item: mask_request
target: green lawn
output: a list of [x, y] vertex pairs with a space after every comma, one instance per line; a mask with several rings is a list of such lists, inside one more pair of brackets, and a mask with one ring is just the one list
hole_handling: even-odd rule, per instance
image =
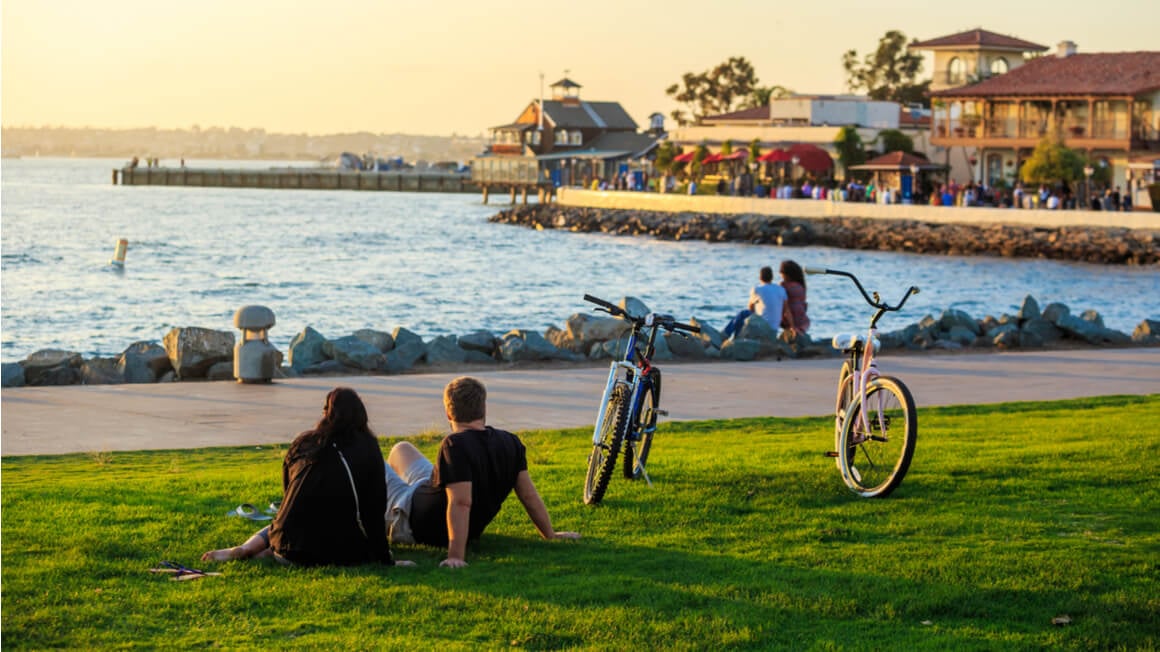
[[[590, 433], [580, 430], [523, 433], [534, 478], [560, 529], [580, 530], [581, 541], [540, 541], [514, 497], [469, 556], [470, 567], [454, 571], [437, 567], [441, 550], [399, 547], [397, 557], [418, 561], [418, 568], [288, 568], [269, 561], [203, 564], [196, 559], [206, 549], [241, 543], [255, 524], [224, 514], [242, 501], [263, 504], [279, 498], [282, 448], [266, 447], [2, 458], [2, 630], [4, 648], [188, 647], [339, 649], [608, 649], [612, 650], [761, 649], [827, 650], [966, 649], [1154, 649], [1160, 646], [1160, 395], [920, 410], [917, 453], [904, 484], [887, 500], [858, 499], [842, 485], [833, 461], [821, 455], [833, 443], [829, 419], [765, 419], [663, 424], [654, 445], [651, 487], [614, 476], [602, 507], [587, 507], [580, 498]], [[176, 583], [146, 570], [165, 559], [224, 572], [223, 576]], [[426, 437], [415, 441], [430, 455], [438, 440]]]

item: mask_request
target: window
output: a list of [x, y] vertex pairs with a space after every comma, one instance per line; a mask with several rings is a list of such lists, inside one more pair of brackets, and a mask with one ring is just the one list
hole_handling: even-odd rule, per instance
[[965, 79], [965, 64], [963, 60], [957, 57], [953, 57], [948, 63], [947, 76], [948, 83], [962, 83]]
[[541, 132], [538, 130], [533, 130], [531, 133], [531, 137], [530, 141], [533, 146], [537, 146], [541, 144]]
[[1002, 57], [999, 57], [991, 61], [990, 66], [990, 71], [991, 75], [1002, 75], [1009, 71], [1009, 65], [1006, 59]]
[[582, 145], [582, 133], [578, 130], [569, 133], [570, 138], [569, 141], [571, 145]]
[[562, 129], [555, 132], [555, 139], [554, 143], [557, 145], [564, 145], [568, 144], [568, 134], [567, 130]]

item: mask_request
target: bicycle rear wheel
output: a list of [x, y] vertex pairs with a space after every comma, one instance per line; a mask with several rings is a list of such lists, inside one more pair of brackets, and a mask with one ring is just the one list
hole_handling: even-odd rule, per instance
[[[917, 435], [917, 418], [913, 398], [907, 387], [895, 378], [883, 376], [873, 379], [868, 383], [864, 400], [857, 396], [851, 405], [838, 442], [838, 461], [843, 480], [851, 490], [864, 497], [886, 497], [902, 482], [909, 467], [914, 451]], [[869, 429], [864, 426], [859, 413], [864, 410]]]
[[617, 461], [628, 416], [629, 401], [628, 386], [619, 383], [614, 389], [604, 407], [601, 431], [597, 433], [599, 437], [588, 458], [588, 468], [584, 488], [584, 504], [596, 504], [601, 501], [606, 490]]
[[625, 478], [635, 480], [644, 476], [646, 463], [650, 452], [657, 421], [656, 409], [659, 404], [661, 376], [659, 369], [654, 368], [649, 373], [645, 380], [642, 396], [637, 412], [637, 419], [633, 438], [626, 438], [623, 471]]

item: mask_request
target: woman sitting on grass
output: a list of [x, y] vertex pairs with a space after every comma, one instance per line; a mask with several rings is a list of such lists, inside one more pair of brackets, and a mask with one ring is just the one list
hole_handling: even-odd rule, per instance
[[341, 387], [333, 390], [326, 397], [323, 416], [314, 429], [300, 434], [292, 443], [283, 461], [283, 501], [271, 525], [259, 531], [241, 546], [206, 552], [202, 560], [222, 561], [272, 555], [280, 561], [305, 565], [333, 564], [346, 565], [374, 562], [394, 565], [386, 534], [384, 516], [387, 501], [385, 469], [378, 441], [369, 428], [366, 408], [354, 389]]

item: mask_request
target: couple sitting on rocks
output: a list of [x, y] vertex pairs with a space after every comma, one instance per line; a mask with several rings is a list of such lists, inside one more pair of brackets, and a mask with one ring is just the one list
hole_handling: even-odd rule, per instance
[[414, 565], [392, 557], [390, 544], [421, 544], [447, 548], [447, 557], [439, 566], [464, 567], [467, 542], [477, 540], [513, 490], [543, 539], [577, 539], [579, 534], [554, 530], [546, 507], [529, 476], [524, 445], [514, 434], [486, 426], [486, 391], [481, 381], [463, 376], [450, 382], [444, 389], [444, 407], [452, 432], [442, 440], [436, 463], [429, 462], [410, 442], [400, 442], [392, 448], [384, 465], [378, 441], [369, 428], [366, 408], [354, 389], [339, 387], [327, 394], [322, 418], [314, 428], [296, 437], [283, 460], [283, 501], [271, 525], [257, 532], [241, 546], [206, 552], [202, 560], [222, 561], [272, 555], [281, 562], [299, 565], [381, 563], [389, 565]]
[[773, 284], [773, 273], [770, 267], [762, 267], [759, 275], [760, 283], [752, 288], [747, 308], [739, 312], [723, 329], [722, 334], [725, 338], [730, 338], [741, 329], [747, 318], [754, 314], [763, 317], [773, 329], [775, 333], [781, 328], [794, 335], [807, 333], [809, 326], [809, 320], [807, 315], [806, 286], [803, 270], [794, 260], [784, 260], [780, 266], [781, 285]]

